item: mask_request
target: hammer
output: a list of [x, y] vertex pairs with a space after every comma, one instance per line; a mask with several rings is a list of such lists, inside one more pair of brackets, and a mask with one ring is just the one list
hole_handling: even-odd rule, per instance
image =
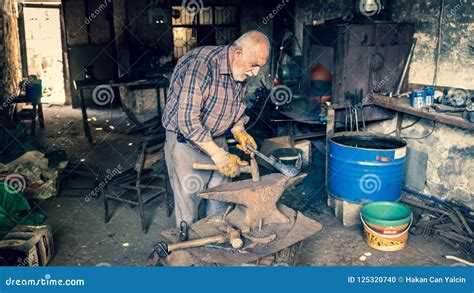
[[[251, 158], [250, 161], [250, 165], [248, 166], [240, 166], [240, 171], [244, 173], [250, 173], [252, 176], [252, 180], [255, 182], [260, 181], [259, 168], [258, 166], [255, 158]], [[209, 170], [213, 171], [218, 170], [217, 166], [213, 164], [201, 163], [193, 163], [193, 168], [199, 170]]]
[[151, 258], [155, 252], [160, 258], [165, 258], [173, 251], [183, 249], [198, 247], [204, 246], [210, 244], [218, 244], [228, 242], [232, 245], [232, 247], [237, 249], [242, 247], [243, 243], [242, 239], [240, 237], [240, 232], [232, 227], [228, 226], [223, 226], [218, 228], [221, 230], [226, 231], [226, 234], [222, 234], [218, 235], [200, 238], [187, 241], [180, 242], [174, 243], [167, 243], [163, 241], [154, 246], [152, 254], [150, 258]]

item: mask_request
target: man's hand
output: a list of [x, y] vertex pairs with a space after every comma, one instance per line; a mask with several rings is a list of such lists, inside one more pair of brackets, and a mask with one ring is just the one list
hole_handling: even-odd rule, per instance
[[242, 151], [252, 156], [251, 157], [255, 156], [254, 155], [251, 151], [247, 149], [247, 144], [254, 148], [255, 149], [257, 149], [257, 145], [253, 137], [248, 134], [245, 130], [245, 128], [241, 125], [235, 125], [231, 130], [232, 133], [235, 139], [239, 144], [235, 146]]
[[224, 149], [220, 148], [215, 154], [211, 156], [211, 158], [217, 166], [219, 173], [225, 176], [232, 177], [237, 177], [240, 173], [240, 166], [248, 165], [248, 162], [240, 160], [240, 158], [235, 155], [228, 153]]
[[219, 173], [225, 176], [232, 177], [237, 177], [240, 173], [240, 166], [244, 166], [248, 165], [248, 162], [239, 160], [241, 159], [234, 155], [229, 153], [212, 141], [206, 142], [194, 142], [199, 148], [209, 155], [214, 162], [218, 169]]

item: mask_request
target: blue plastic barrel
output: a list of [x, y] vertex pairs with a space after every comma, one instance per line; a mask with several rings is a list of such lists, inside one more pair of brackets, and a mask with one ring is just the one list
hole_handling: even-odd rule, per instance
[[335, 135], [329, 139], [328, 160], [328, 191], [329, 195], [342, 200], [357, 203], [365, 203], [375, 201], [398, 201], [400, 197], [401, 193], [406, 155], [406, 142], [402, 140], [393, 137], [373, 134], [365, 132], [343, 132]]

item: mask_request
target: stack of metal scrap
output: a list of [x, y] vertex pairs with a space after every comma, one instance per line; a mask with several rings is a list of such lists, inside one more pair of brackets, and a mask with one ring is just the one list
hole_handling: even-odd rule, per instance
[[406, 196], [401, 201], [414, 207], [415, 218], [410, 232], [416, 235], [422, 235], [426, 237], [434, 236], [465, 255], [470, 260], [474, 260], [474, 216], [473, 212], [451, 203], [448, 204], [443, 202], [420, 197]]

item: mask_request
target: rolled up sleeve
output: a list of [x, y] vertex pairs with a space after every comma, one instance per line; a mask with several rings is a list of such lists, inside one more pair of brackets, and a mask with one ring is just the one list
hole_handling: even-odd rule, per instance
[[202, 123], [201, 118], [201, 111], [202, 105], [209, 92], [210, 81], [211, 77], [211, 71], [208, 65], [199, 60], [190, 62], [185, 71], [182, 86], [179, 95], [178, 126], [184, 137], [192, 141], [204, 142], [212, 140], [211, 134]]

